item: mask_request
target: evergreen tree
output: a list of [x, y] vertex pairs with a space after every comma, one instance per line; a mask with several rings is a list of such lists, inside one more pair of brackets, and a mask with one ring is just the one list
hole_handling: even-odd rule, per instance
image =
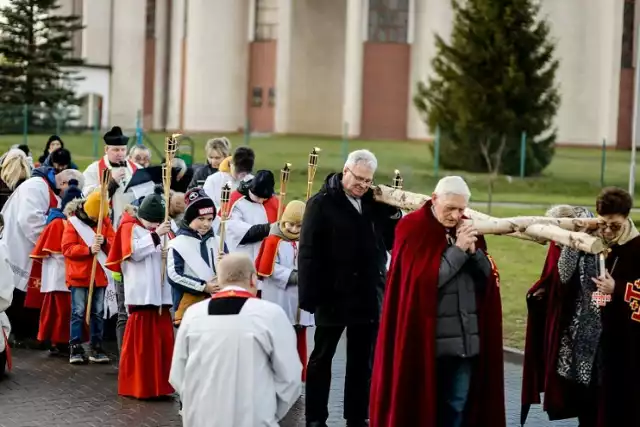
[[68, 111], [70, 106], [79, 105], [81, 101], [75, 96], [72, 85], [74, 81], [80, 79], [67, 67], [81, 65], [84, 61], [72, 57], [72, 39], [75, 32], [82, 29], [81, 17], [59, 14], [57, 0], [11, 0], [9, 5], [0, 9], [0, 57], [4, 57], [0, 64], [0, 104], [5, 111], [12, 109], [13, 113], [5, 114], [0, 127], [5, 131], [15, 131], [15, 127], [22, 131], [23, 116], [22, 109], [26, 105], [28, 109], [27, 117], [30, 130], [48, 128], [55, 124], [57, 115], [62, 111]]
[[549, 38], [550, 29], [548, 23], [539, 17], [540, 7], [536, 0], [452, 0], [454, 21], [450, 44], [436, 35], [437, 54], [433, 60], [434, 75], [426, 84], [419, 81], [414, 103], [433, 133], [438, 125], [441, 131], [440, 161], [445, 168], [491, 173], [490, 188], [496, 175], [502, 173], [514, 175], [519, 174], [521, 132], [527, 132], [525, 173], [529, 176], [540, 172], [551, 162], [557, 132], [552, 123], [561, 100], [555, 82], [555, 76], [559, 63], [554, 57], [555, 44]]

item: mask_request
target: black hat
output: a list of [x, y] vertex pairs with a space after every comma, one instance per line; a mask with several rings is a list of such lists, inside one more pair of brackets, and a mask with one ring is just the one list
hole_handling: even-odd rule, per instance
[[211, 214], [216, 215], [216, 209], [213, 201], [205, 192], [202, 188], [196, 187], [185, 194], [185, 201], [186, 207], [183, 218], [185, 224], [188, 225], [195, 219], [201, 216]]
[[233, 164], [234, 168], [237, 173], [249, 173], [253, 170], [255, 158], [255, 153], [251, 148], [247, 147], [238, 147], [233, 154], [231, 163]]
[[138, 217], [152, 223], [160, 223], [165, 220], [166, 204], [163, 195], [163, 186], [154, 186], [154, 193], [147, 195], [142, 201], [138, 209]]
[[111, 130], [104, 134], [103, 138], [106, 145], [111, 146], [126, 146], [128, 143], [129, 137], [123, 135], [122, 129], [118, 126], [114, 126]]
[[67, 189], [65, 189], [61, 196], [61, 210], [64, 210], [65, 206], [70, 202], [76, 199], [82, 199], [83, 197], [82, 189], [78, 187], [79, 183], [76, 179], [69, 180]]
[[272, 172], [268, 170], [260, 170], [256, 172], [254, 177], [249, 184], [249, 190], [256, 196], [260, 198], [267, 199], [273, 196], [275, 189], [275, 180], [274, 176]]

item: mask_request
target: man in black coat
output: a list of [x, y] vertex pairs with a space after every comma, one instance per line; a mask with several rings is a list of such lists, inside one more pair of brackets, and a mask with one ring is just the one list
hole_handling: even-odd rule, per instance
[[347, 329], [347, 356], [343, 415], [349, 427], [367, 426], [371, 369], [386, 277], [387, 250], [392, 248], [395, 227], [402, 213], [396, 208], [374, 201], [371, 186], [377, 165], [376, 157], [368, 150], [359, 150], [349, 154], [342, 173], [329, 175], [320, 191], [308, 200], [300, 238], [298, 262], [299, 297], [301, 308], [315, 314], [316, 329], [314, 339], [314, 348], [308, 364], [306, 392], [306, 420], [308, 427], [325, 427], [327, 421], [332, 359], [343, 331]]

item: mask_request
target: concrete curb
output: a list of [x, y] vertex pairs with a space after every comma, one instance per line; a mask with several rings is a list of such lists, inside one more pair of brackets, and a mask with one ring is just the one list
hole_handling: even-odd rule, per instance
[[504, 355], [504, 361], [508, 363], [523, 365], [524, 359], [524, 352], [521, 350], [509, 347], [503, 347]]

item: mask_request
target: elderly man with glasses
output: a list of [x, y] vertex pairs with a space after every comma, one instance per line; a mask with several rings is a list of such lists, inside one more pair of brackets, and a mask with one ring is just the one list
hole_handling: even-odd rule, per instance
[[309, 427], [326, 427], [332, 362], [338, 343], [345, 329], [347, 333], [345, 394], [343, 415], [349, 427], [367, 426], [372, 358], [377, 333], [386, 276], [387, 251], [392, 247], [395, 227], [402, 214], [398, 209], [374, 201], [371, 187], [378, 160], [369, 150], [358, 150], [349, 154], [342, 172], [329, 175], [320, 191], [308, 200], [299, 244], [298, 272], [300, 308], [315, 314], [316, 327], [313, 350], [308, 365], [306, 393], [306, 422]]

